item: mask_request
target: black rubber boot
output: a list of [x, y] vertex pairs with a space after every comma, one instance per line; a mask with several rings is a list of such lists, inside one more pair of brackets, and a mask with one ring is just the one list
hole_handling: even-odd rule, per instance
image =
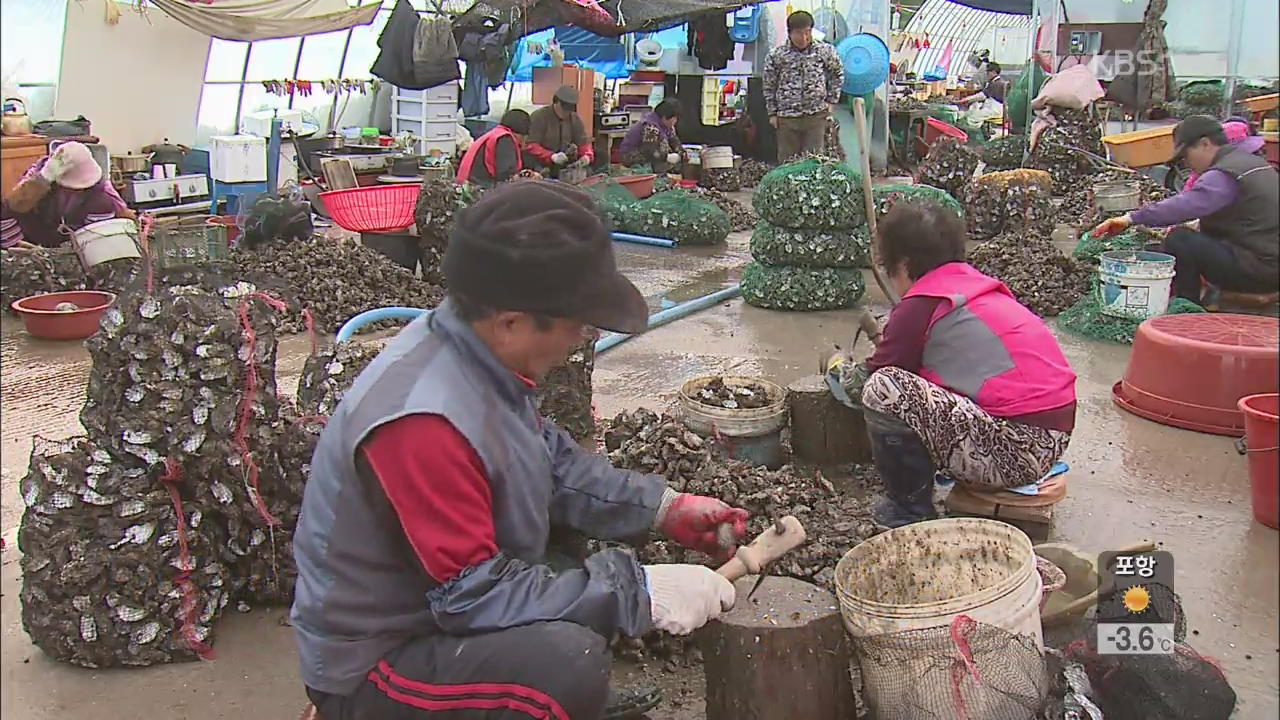
[[619, 688], [610, 686], [608, 700], [603, 720], [633, 720], [640, 717], [657, 706], [662, 698], [661, 692], [654, 688], [647, 687]]
[[937, 517], [933, 502], [933, 488], [936, 468], [918, 435], [906, 425], [895, 419], [870, 411], [866, 411], [867, 427], [871, 442], [875, 465], [884, 484], [886, 497], [872, 509], [873, 519], [883, 527], [894, 528]]

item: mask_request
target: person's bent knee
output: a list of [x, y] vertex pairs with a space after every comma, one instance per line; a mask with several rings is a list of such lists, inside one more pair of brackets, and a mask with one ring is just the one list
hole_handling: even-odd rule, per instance
[[883, 414], [894, 414], [890, 401], [900, 393], [904, 382], [915, 376], [911, 373], [898, 367], [885, 367], [873, 372], [864, 383], [861, 395], [863, 407], [868, 410]]
[[532, 649], [539, 664], [557, 669], [556, 676], [564, 680], [555, 687], [546, 687], [545, 691], [560, 702], [573, 718], [594, 718], [602, 714], [607, 702], [611, 663], [611, 656], [605, 638], [586, 626], [564, 621], [554, 621], [531, 626], [533, 637], [528, 638], [538, 646]]
[[1176, 255], [1186, 250], [1188, 243], [1197, 233], [1189, 228], [1181, 227], [1172, 230], [1166, 237], [1164, 243], [1165, 247], [1169, 253]]

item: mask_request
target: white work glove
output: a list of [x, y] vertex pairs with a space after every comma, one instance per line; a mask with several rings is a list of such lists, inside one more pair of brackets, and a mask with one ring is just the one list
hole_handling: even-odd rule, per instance
[[55, 184], [66, 172], [71, 166], [71, 162], [68, 157], [68, 146], [63, 145], [55, 149], [40, 171], [40, 177], [50, 184]]
[[651, 616], [655, 627], [675, 635], [686, 635], [733, 607], [736, 597], [734, 586], [726, 579], [707, 567], [688, 564], [663, 564], [643, 566], [651, 604]]
[[669, 153], [666, 157], [667, 164], [674, 165], [680, 162], [681, 157], [679, 153]]
[[552, 155], [552, 162], [556, 165], [564, 166], [569, 160], [568, 155], [563, 152], [557, 152]]

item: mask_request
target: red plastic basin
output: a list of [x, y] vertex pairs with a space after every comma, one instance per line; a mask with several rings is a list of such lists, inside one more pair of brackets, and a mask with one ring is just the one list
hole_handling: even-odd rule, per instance
[[1246, 428], [1245, 451], [1248, 456], [1252, 508], [1255, 519], [1267, 527], [1280, 529], [1280, 395], [1272, 393], [1248, 396], [1240, 399], [1239, 408], [1244, 415]]
[[638, 199], [643, 199], [648, 197], [653, 194], [655, 185], [656, 175], [652, 174], [645, 174], [641, 175], [620, 176], [613, 179], [628, 190]]
[[[97, 291], [69, 291], [35, 295], [12, 302], [12, 308], [21, 317], [28, 334], [38, 338], [52, 340], [77, 340], [87, 338], [97, 332], [102, 314], [114, 303], [116, 296], [112, 293]], [[72, 303], [81, 309], [61, 312], [55, 308], [62, 303]]]
[[1203, 313], [1158, 316], [1140, 324], [1124, 378], [1113, 387], [1113, 401], [1122, 408], [1137, 415], [1166, 425], [1213, 434], [1240, 436], [1245, 432], [1244, 417], [1237, 404], [1241, 397], [1280, 390], [1280, 319], [1252, 315]]

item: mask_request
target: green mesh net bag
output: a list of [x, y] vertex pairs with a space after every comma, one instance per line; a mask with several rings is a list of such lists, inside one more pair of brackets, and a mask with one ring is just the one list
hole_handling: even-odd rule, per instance
[[846, 231], [802, 230], [778, 227], [767, 223], [760, 223], [753, 233], [750, 243], [750, 250], [754, 259], [761, 263], [777, 266], [790, 266], [852, 268], [865, 267], [869, 262], [869, 244], [865, 226]]
[[1098, 265], [1103, 252], [1118, 250], [1140, 250], [1149, 244], [1162, 242], [1162, 237], [1157, 233], [1146, 228], [1138, 227], [1132, 227], [1112, 237], [1094, 238], [1090, 232], [1083, 233], [1072, 253], [1072, 257], [1080, 261]]
[[850, 307], [862, 297], [865, 287], [861, 271], [854, 269], [832, 268], [815, 268], [766, 265], [753, 261], [744, 268], [741, 283], [742, 296], [748, 304], [762, 308], [791, 311], [815, 311]]
[[891, 184], [873, 187], [873, 192], [876, 205], [877, 220], [883, 219], [895, 203], [902, 201], [917, 203], [934, 203], [951, 210], [958, 216], [963, 216], [963, 210], [959, 202], [944, 190], [928, 185], [907, 185]]
[[609, 220], [611, 227], [617, 230], [624, 230], [630, 213], [639, 202], [633, 194], [618, 182], [612, 179], [605, 179], [582, 188], [595, 197], [597, 206], [603, 215]]
[[754, 193], [753, 204], [756, 211], [765, 221], [780, 227], [828, 230], [846, 230], [856, 228], [865, 222], [864, 202], [860, 176], [847, 165], [824, 157], [809, 157], [778, 167], [761, 179]]
[[731, 222], [729, 216], [717, 206], [686, 193], [674, 192], [665, 192], [648, 197], [626, 209], [623, 229], [629, 233], [673, 240], [683, 246], [718, 244], [724, 242], [731, 230]]
[[1028, 123], [1028, 105], [1031, 99], [1038, 95], [1048, 75], [1036, 60], [1029, 61], [1018, 79], [1009, 90], [1006, 99], [1006, 110], [1012, 126], [1020, 129], [1026, 127]]
[[[1058, 315], [1056, 322], [1063, 329], [1074, 334], [1091, 339], [1124, 344], [1132, 344], [1137, 329], [1142, 320], [1115, 317], [1102, 313], [1097, 282], [1095, 278], [1092, 288], [1073, 305]], [[1180, 297], [1172, 297], [1164, 314], [1204, 313], [1205, 309], [1193, 302]]]

